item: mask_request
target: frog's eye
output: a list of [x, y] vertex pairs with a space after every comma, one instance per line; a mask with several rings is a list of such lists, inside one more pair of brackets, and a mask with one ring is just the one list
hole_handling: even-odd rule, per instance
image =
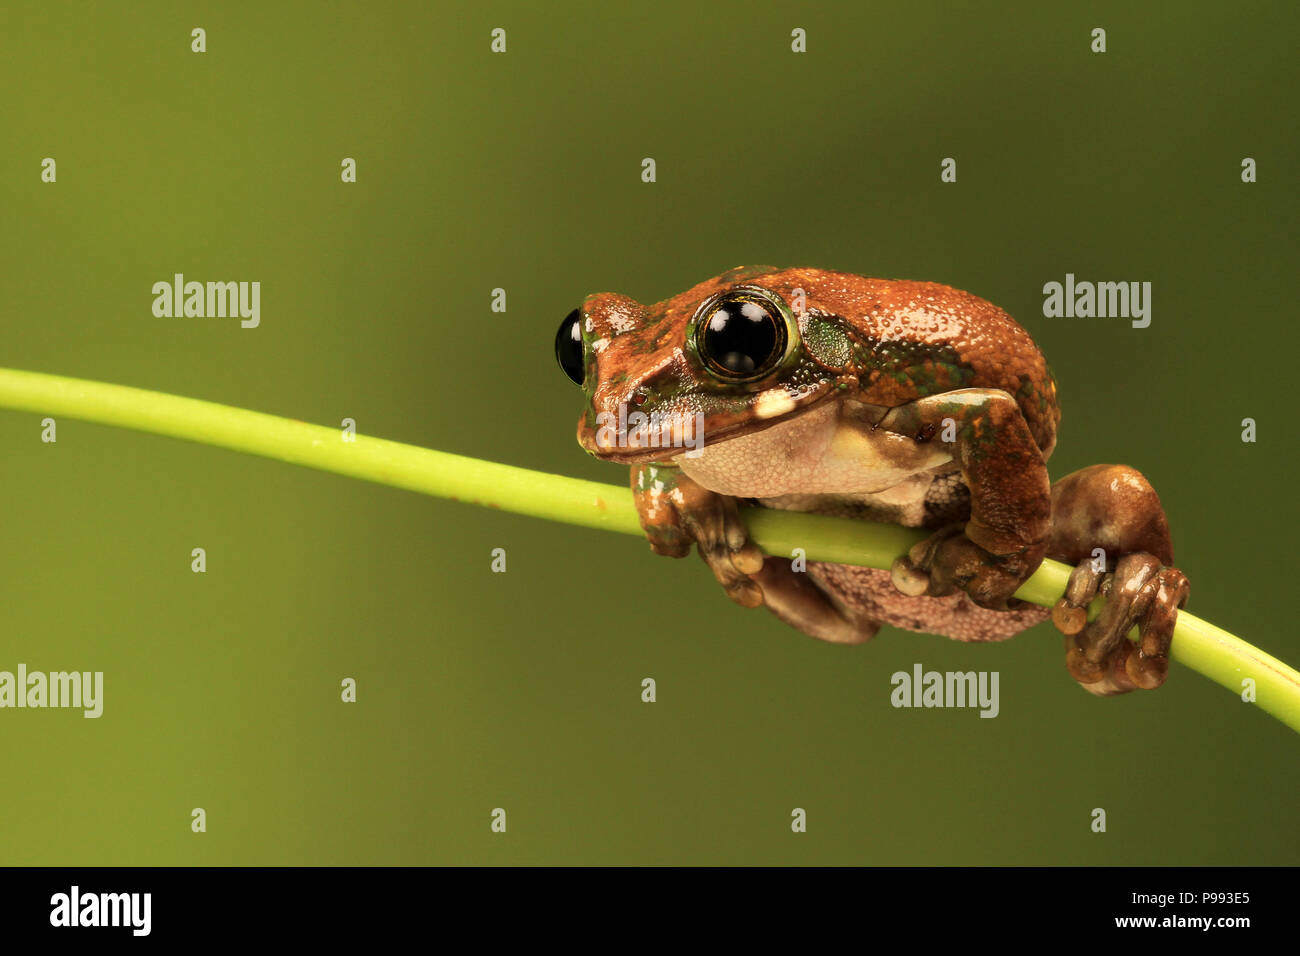
[[764, 377], [776, 368], [786, 356], [789, 339], [789, 331], [785, 317], [778, 305], [765, 294], [757, 290], [734, 290], [706, 303], [695, 321], [695, 349], [708, 370], [719, 378], [735, 382], [748, 381]]
[[562, 369], [574, 383], [581, 385], [584, 380], [585, 370], [580, 320], [581, 314], [579, 309], [574, 309], [564, 319], [557, 332], [555, 342], [555, 352], [558, 363]]

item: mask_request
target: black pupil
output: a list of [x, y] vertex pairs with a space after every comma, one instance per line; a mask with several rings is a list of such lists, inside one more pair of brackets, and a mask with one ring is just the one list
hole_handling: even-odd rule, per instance
[[780, 344], [777, 320], [770, 304], [749, 297], [722, 301], [712, 310], [704, 321], [700, 346], [703, 357], [719, 371], [741, 377], [749, 376], [763, 370], [775, 360]]
[[580, 322], [580, 310], [575, 309], [568, 314], [561, 324], [557, 333], [555, 343], [555, 350], [558, 363], [571, 380], [577, 384], [582, 384], [585, 373]]

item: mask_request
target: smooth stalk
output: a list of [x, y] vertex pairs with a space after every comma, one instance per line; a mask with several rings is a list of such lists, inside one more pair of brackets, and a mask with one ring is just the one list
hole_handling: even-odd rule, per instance
[[[638, 536], [642, 534], [629, 489], [455, 455], [359, 434], [347, 441], [342, 430], [194, 399], [129, 387], [26, 371], [0, 368], [0, 407], [51, 416], [64, 416], [217, 446], [462, 502], [546, 519]], [[1172, 658], [1240, 696], [1247, 677], [1255, 681], [1256, 705], [1300, 733], [1300, 675], [1291, 667], [1225, 631], [1184, 611], [1179, 614], [1171, 651]], [[755, 541], [771, 554], [789, 554], [798, 546], [809, 559], [885, 569], [924, 534], [912, 528], [749, 507], [744, 517]], [[1048, 559], [1019, 590], [1016, 596], [1042, 606], [1052, 606], [1064, 591], [1070, 568]]]

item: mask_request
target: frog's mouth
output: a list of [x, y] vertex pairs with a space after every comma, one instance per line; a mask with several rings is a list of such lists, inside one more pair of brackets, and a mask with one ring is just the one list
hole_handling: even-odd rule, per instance
[[577, 431], [578, 441], [588, 453], [602, 460], [630, 465], [658, 462], [667, 463], [680, 456], [695, 457], [708, 447], [745, 435], [753, 435], [808, 412], [833, 392], [835, 382], [821, 382], [795, 393], [779, 386], [761, 393], [739, 410], [706, 411], [669, 415], [657, 420], [627, 410], [624, 405], [581, 418]]

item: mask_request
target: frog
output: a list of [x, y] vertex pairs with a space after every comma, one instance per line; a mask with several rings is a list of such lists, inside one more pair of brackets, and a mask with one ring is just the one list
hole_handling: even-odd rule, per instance
[[[765, 607], [786, 624], [830, 644], [860, 645], [887, 626], [975, 643], [1005, 640], [1048, 619], [1064, 637], [1066, 670], [1083, 689], [1102, 698], [1165, 684], [1174, 627], [1190, 591], [1187, 576], [1175, 566], [1168, 518], [1151, 483], [1131, 465], [1097, 464], [1051, 481], [1047, 470], [1061, 418], [1055, 378], [1029, 333], [1003, 309], [969, 292], [934, 282], [877, 278], [807, 267], [752, 266], [733, 269], [650, 306], [618, 293], [590, 294], [562, 320], [554, 341], [558, 365], [586, 398], [576, 435], [581, 448], [599, 459], [627, 466], [639, 521], [653, 553], [680, 558], [696, 550], [730, 600], [746, 608]], [[741, 506], [799, 511], [922, 529], [923, 538], [885, 570], [765, 554], [748, 533]], [[1013, 596], [1047, 557], [1072, 567], [1065, 592], [1050, 609]], [[1087, 612], [1100, 596], [1100, 614]]]

